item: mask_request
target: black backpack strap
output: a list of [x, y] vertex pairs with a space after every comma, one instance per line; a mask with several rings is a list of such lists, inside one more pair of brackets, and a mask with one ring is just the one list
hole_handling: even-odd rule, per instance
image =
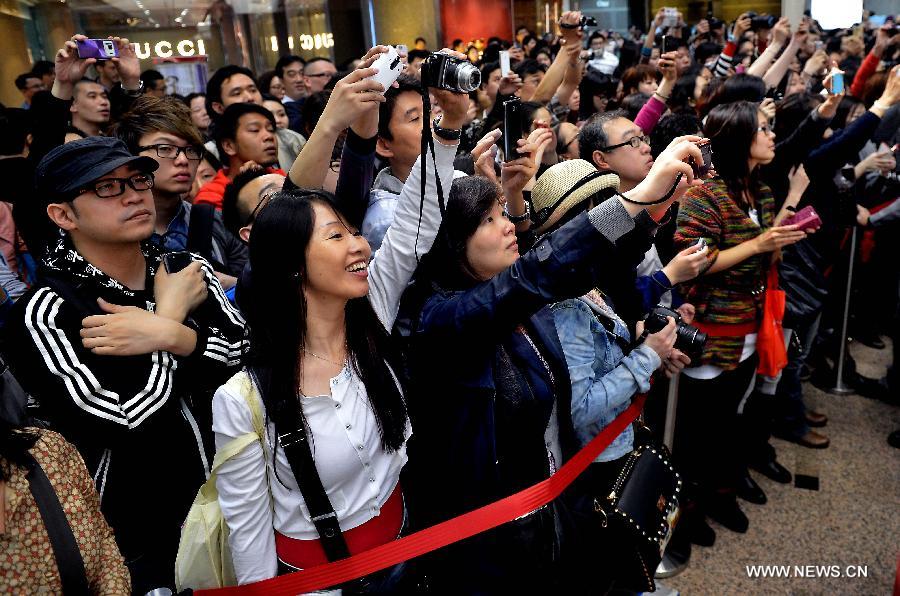
[[38, 462], [31, 455], [26, 454], [31, 461], [30, 469], [27, 475], [31, 492], [35, 500], [51, 543], [61, 580], [63, 593], [67, 596], [89, 594], [88, 584], [83, 559], [76, 540], [57, 495], [48, 478]]
[[323, 549], [330, 562], [349, 557], [349, 551], [339, 525], [337, 515], [326, 493], [317, 470], [306, 432], [302, 426], [299, 428], [287, 423], [288, 416], [276, 415], [275, 421], [278, 440], [286, 456], [301, 492], [312, 520], [318, 532]]

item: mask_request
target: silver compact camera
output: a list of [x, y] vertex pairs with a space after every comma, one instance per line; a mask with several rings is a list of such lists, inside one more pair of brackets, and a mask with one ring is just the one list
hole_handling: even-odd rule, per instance
[[421, 64], [421, 81], [424, 88], [437, 88], [459, 93], [469, 93], [477, 89], [481, 82], [481, 74], [477, 67], [466, 60], [460, 59], [441, 53], [433, 53]]

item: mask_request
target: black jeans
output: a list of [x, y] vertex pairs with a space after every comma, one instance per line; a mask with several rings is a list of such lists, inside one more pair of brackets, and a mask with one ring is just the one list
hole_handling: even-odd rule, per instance
[[758, 357], [754, 354], [735, 369], [723, 372], [715, 378], [706, 380], [694, 379], [682, 373], [680, 381], [673, 457], [686, 480], [697, 484], [701, 494], [724, 491], [732, 492], [746, 470], [739, 430], [738, 407], [756, 373]]

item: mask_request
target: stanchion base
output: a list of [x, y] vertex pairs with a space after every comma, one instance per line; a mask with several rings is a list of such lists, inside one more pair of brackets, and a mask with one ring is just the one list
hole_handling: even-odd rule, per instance
[[842, 396], [855, 394], [856, 392], [855, 390], [850, 388], [844, 387], [834, 387], [826, 390], [827, 393], [833, 395], [838, 395]]
[[688, 565], [690, 557], [690, 544], [688, 544], [688, 548], [685, 552], [671, 551], [667, 549], [655, 573], [655, 578], [660, 579], [664, 579], [678, 575], [686, 569]]

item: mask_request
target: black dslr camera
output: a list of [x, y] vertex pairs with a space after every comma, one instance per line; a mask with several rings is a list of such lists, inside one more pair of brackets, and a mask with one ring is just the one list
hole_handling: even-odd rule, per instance
[[676, 323], [676, 338], [675, 347], [691, 357], [698, 357], [702, 352], [708, 336], [697, 328], [683, 322], [681, 315], [678, 312], [658, 304], [650, 312], [645, 322], [642, 338], [661, 330], [667, 325], [667, 317], [672, 317]]
[[422, 63], [420, 71], [422, 87], [427, 88], [437, 88], [459, 93], [469, 93], [476, 90], [481, 82], [481, 74], [478, 68], [466, 60], [459, 59], [442, 53], [433, 53]]
[[777, 17], [770, 15], [761, 16], [754, 12], [749, 12], [748, 15], [751, 19], [751, 26], [750, 30], [756, 32], [763, 29], [772, 29], [778, 21]]

